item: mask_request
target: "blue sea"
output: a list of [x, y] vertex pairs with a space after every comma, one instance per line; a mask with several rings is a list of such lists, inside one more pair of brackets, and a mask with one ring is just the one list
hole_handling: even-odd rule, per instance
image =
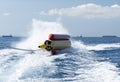
[[[113, 38], [93, 37], [72, 37], [71, 39], [72, 47], [69, 49], [64, 50], [59, 52], [57, 55], [51, 56], [49, 52], [40, 49], [40, 50], [31, 46], [31, 49], [25, 46], [27, 46], [31, 44], [27, 42], [23, 44], [19, 44], [25, 41], [26, 38], [18, 37], [10, 37], [12, 38], [6, 37], [0, 37], [0, 82], [120, 82], [120, 39], [119, 37]], [[20, 48], [21, 50], [16, 49], [16, 48]], [[27, 51], [21, 49], [23, 49], [29, 50]], [[22, 45], [21, 46], [21, 47], [18, 46]], [[36, 45], [34, 46], [39, 46], [37, 45]], [[33, 51], [36, 50], [37, 49], [37, 51]], [[32, 52], [30, 51], [33, 50]]]

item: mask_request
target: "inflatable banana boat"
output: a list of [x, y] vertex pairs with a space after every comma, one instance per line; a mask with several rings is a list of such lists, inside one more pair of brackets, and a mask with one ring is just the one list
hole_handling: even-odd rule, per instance
[[61, 50], [68, 48], [72, 47], [71, 46], [70, 37], [69, 35], [59, 34], [49, 34], [48, 40], [47, 40], [42, 44], [38, 46], [38, 47], [46, 50], [51, 52], [52, 55], [58, 54], [55, 52]]

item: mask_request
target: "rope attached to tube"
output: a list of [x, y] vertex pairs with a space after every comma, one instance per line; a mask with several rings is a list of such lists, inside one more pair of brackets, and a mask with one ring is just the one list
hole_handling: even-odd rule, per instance
[[41, 49], [32, 50], [34, 49], [25, 49], [13, 47], [8, 47], [11, 49], [19, 50], [26, 51], [39, 51]]
[[25, 49], [13, 47], [10, 46], [6, 48], [17, 50], [26, 51], [33, 53], [36, 51], [40, 51], [40, 49], [32, 50], [34, 49]]

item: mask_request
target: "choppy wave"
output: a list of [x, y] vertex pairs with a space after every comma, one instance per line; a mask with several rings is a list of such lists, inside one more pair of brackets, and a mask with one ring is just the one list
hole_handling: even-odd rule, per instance
[[[8, 49], [2, 50], [0, 50], [0, 72], [0, 81], [5, 82], [46, 82], [86, 82], [118, 82], [120, 81], [119, 70], [116, 66], [115, 64], [105, 61], [104, 62], [96, 61], [100, 59], [98, 59], [93, 52], [90, 52], [86, 50], [77, 44], [82, 44], [78, 42], [73, 42], [72, 48], [62, 52], [62, 53], [55, 56], [50, 56], [50, 54], [46, 52], [42, 52], [42, 51], [31, 54], [28, 52], [23, 52], [15, 50]], [[75, 46], [77, 47], [74, 47]]]

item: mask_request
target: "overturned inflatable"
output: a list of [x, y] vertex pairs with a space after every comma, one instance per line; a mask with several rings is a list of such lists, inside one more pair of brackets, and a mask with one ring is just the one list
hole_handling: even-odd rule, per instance
[[70, 36], [69, 35], [59, 34], [49, 34], [48, 39], [49, 40], [46, 40], [43, 44], [39, 45], [39, 48], [41, 48], [51, 52], [52, 55], [56, 54], [56, 51], [63, 50], [67, 48], [70, 48], [71, 47]]

